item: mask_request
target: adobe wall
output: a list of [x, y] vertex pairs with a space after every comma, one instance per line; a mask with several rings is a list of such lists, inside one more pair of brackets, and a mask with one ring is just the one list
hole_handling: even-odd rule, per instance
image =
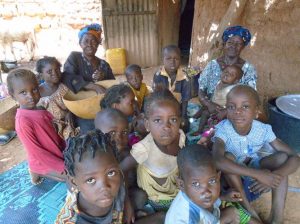
[[[261, 96], [266, 100], [273, 97], [287, 93], [300, 93], [300, 22], [300, 1], [292, 0], [253, 0], [249, 1], [245, 0], [233, 0], [235, 5], [231, 5], [231, 0], [198, 0], [195, 4], [195, 10], [192, 39], [192, 51], [190, 61], [190, 65], [200, 65], [204, 67], [210, 59], [215, 57], [221, 53], [217, 50], [221, 45], [220, 37], [224, 29], [220, 30], [219, 24], [224, 25], [230, 24], [235, 25], [240, 24], [249, 28], [253, 36], [251, 44], [244, 49], [242, 53], [242, 57], [254, 64], [258, 72], [258, 90]], [[233, 6], [233, 10], [226, 11]]]
[[[102, 19], [101, 10], [101, 0], [63, 0], [65, 1], [57, 0], [19, 0], [15, 1], [11, 0], [2, 0], [0, 3], [0, 23], [10, 27], [5, 32], [11, 32], [18, 40], [22, 34], [24, 39], [33, 29], [35, 36], [37, 45], [35, 53], [35, 58], [46, 55], [56, 56], [63, 61], [69, 54], [73, 50], [79, 50], [77, 34], [79, 29], [85, 25], [94, 22], [101, 23]], [[13, 47], [18, 60], [22, 59], [27, 60], [28, 56], [24, 44], [14, 42]], [[3, 37], [0, 41], [0, 60], [6, 59], [2, 48], [6, 48], [7, 59], [12, 59], [12, 55], [9, 50], [10, 49], [7, 43], [10, 41], [6, 39], [4, 44]], [[4, 31], [2, 26], [0, 33]]]

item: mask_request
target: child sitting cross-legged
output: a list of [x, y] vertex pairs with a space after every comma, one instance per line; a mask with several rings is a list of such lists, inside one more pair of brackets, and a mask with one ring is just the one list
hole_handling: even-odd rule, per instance
[[177, 158], [179, 173], [178, 183], [180, 190], [178, 194], [172, 203], [171, 206], [166, 215], [165, 224], [182, 223], [180, 224], [199, 223], [211, 224], [224, 223], [257, 223], [254, 219], [250, 220], [249, 214], [240, 205], [237, 210], [234, 205], [220, 210], [221, 200], [240, 201], [239, 193], [232, 191], [225, 195], [220, 196], [220, 172], [218, 172], [215, 165], [211, 153], [204, 146], [198, 145], [190, 145], [179, 151]]
[[53, 116], [47, 111], [37, 106], [40, 96], [38, 82], [34, 73], [26, 69], [15, 69], [8, 74], [7, 81], [9, 94], [19, 103], [20, 107], [17, 111], [15, 122], [16, 132], [26, 151], [27, 155], [29, 170], [31, 177], [32, 184], [40, 184], [44, 176], [58, 181], [65, 181], [63, 154], [62, 153], [65, 147], [65, 142], [57, 133], [52, 124]]
[[150, 133], [141, 141], [133, 145], [130, 155], [122, 161], [121, 166], [125, 172], [137, 166], [137, 185], [147, 193], [148, 199], [147, 203], [156, 211], [166, 211], [177, 194], [178, 193], [178, 189], [176, 185], [176, 177], [178, 174], [178, 169], [176, 159], [178, 152], [185, 144], [185, 136], [182, 130], [180, 130], [180, 107], [179, 103], [168, 89], [163, 88], [152, 93], [146, 98], [145, 105], [145, 127]]
[[[243, 200], [241, 203], [255, 218], [260, 219], [256, 212], [248, 201], [254, 200], [261, 193], [272, 190], [272, 207], [270, 215], [266, 223], [283, 223], [283, 215], [288, 184], [288, 175], [296, 171], [300, 164], [300, 160], [296, 153], [276, 137], [272, 130], [271, 126], [255, 120], [258, 115], [259, 97], [257, 93], [253, 88], [243, 85], [238, 85], [228, 93], [226, 105], [227, 111], [227, 118], [221, 122], [216, 126], [216, 132], [214, 137], [213, 154], [216, 161], [217, 168], [223, 172], [229, 186], [240, 192]], [[262, 147], [269, 143], [276, 152], [267, 153], [262, 151]]]

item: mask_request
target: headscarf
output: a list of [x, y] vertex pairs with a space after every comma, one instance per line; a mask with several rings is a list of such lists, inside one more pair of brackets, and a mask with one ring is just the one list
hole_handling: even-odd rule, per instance
[[229, 38], [233, 36], [239, 36], [243, 39], [245, 47], [247, 45], [248, 45], [251, 39], [251, 34], [248, 29], [241, 26], [234, 26], [226, 28], [223, 34], [222, 38], [224, 43], [226, 43]]
[[81, 29], [78, 34], [79, 40], [80, 41], [83, 37], [84, 35], [88, 33], [91, 34], [96, 37], [96, 38], [100, 43], [101, 37], [102, 28], [100, 24], [94, 23], [89, 25], [88, 25], [82, 28]]

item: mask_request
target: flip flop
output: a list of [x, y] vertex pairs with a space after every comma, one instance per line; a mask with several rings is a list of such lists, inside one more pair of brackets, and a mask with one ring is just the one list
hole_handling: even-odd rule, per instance
[[4, 135], [0, 135], [0, 146], [3, 146], [7, 144], [17, 135], [15, 131], [11, 131]]

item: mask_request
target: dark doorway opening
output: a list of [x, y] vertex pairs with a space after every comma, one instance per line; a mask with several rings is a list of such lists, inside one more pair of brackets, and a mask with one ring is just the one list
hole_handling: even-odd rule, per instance
[[187, 65], [189, 61], [189, 56], [191, 43], [192, 31], [194, 12], [194, 10], [195, 0], [183, 0], [182, 3], [182, 8], [180, 20], [179, 35], [179, 40], [178, 45], [181, 51], [182, 61], [182, 63]]

